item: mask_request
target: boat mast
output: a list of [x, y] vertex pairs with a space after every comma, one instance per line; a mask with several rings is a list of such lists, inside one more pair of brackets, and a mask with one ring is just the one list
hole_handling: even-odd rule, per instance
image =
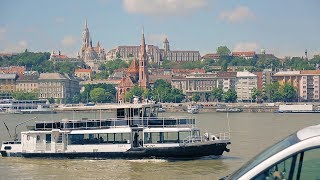
[[28, 120], [24, 121], [20, 123], [15, 126], [14, 140], [15, 141], [19, 140], [17, 139], [17, 135], [16, 131], [17, 127], [32, 120], [37, 119], [37, 115], [36, 117], [34, 117]]

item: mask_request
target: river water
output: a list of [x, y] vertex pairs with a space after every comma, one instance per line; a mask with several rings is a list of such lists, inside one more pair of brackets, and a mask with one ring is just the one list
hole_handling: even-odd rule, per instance
[[[219, 158], [213, 157], [206, 157], [194, 160], [169, 160], [153, 159], [131, 160], [114, 159], [110, 160], [94, 160], [82, 159], [78, 160], [62, 159], [55, 160], [51, 159], [0, 158], [0, 179], [217, 179], [232, 172], [265, 148], [294, 132], [304, 127], [311, 125], [320, 124], [320, 114], [285, 114], [263, 113], [232, 113], [228, 115], [231, 132], [231, 140], [232, 144], [229, 147], [231, 151]], [[84, 117], [93, 118], [106, 117], [110, 117], [111, 113], [59, 113], [50, 115], [36, 115], [4, 114], [0, 115], [0, 141], [7, 140], [10, 138], [2, 121], [5, 121], [10, 130], [12, 135], [17, 124], [37, 116], [37, 121], [43, 121], [58, 120], [64, 118], [70, 119]], [[227, 115], [224, 113], [202, 113], [194, 115], [197, 119], [197, 126], [204, 131], [217, 133], [227, 131], [228, 127]], [[163, 113], [163, 116], [191, 116], [185, 113]], [[17, 131], [26, 130], [25, 124], [17, 127]], [[28, 122], [27, 125], [33, 125], [33, 122]]]

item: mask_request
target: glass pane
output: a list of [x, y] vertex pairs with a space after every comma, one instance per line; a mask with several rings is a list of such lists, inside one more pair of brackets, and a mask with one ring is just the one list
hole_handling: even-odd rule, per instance
[[[254, 180], [258, 180], [273, 179], [278, 179], [280, 180], [289, 179], [290, 170], [292, 165], [295, 165], [297, 161], [294, 157], [295, 156], [292, 156], [287, 159], [276, 164], [270, 168], [269, 168], [254, 178]], [[294, 163], [291, 162], [295, 159]]]
[[308, 179], [313, 180], [320, 179], [320, 147], [318, 148], [309, 150], [305, 152], [304, 153], [303, 162], [301, 172], [300, 179]]

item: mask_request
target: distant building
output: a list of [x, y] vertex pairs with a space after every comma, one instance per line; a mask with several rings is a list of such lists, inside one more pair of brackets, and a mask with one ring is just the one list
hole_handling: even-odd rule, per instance
[[83, 59], [79, 58], [80, 57], [76, 58], [71, 58], [65, 55], [62, 55], [60, 51], [59, 50], [57, 55], [53, 50], [52, 53], [51, 53], [49, 61], [51, 61], [55, 64], [56, 63], [69, 62], [79, 67], [81, 67], [85, 66]]
[[39, 73], [35, 71], [26, 71], [23, 76], [19, 76], [17, 80], [16, 81], [16, 91], [31, 92], [38, 92], [38, 85]]
[[81, 79], [86, 81], [87, 80], [91, 80], [92, 76], [92, 70], [90, 69], [76, 69], [75, 72], [75, 76], [80, 77], [78, 78], [82, 78]]
[[[171, 51], [168, 39], [166, 38], [164, 42], [164, 49], [160, 49], [158, 46], [150, 45], [146, 45], [146, 53], [148, 62], [159, 64], [161, 64], [163, 60], [176, 61], [178, 62], [183, 61], [197, 61], [201, 59], [201, 57], [199, 51], [180, 51], [182, 50], [175, 51]], [[127, 60], [131, 60], [134, 58], [139, 58], [140, 56], [140, 46], [117, 46], [117, 47], [110, 50], [106, 55], [108, 60], [110, 60], [118, 58], [118, 57]]]
[[0, 73], [9, 74], [17, 74], [18, 76], [22, 76], [26, 70], [26, 67], [24, 66], [10, 66], [6, 67], [0, 67]]
[[319, 101], [320, 99], [320, 85], [319, 80], [320, 82], [320, 70], [304, 70], [300, 71], [282, 71], [275, 73], [272, 77], [273, 81], [275, 82], [279, 82], [280, 85], [285, 85], [283, 84], [288, 83], [295, 87], [298, 93], [298, 101]]
[[106, 58], [106, 53], [104, 48], [102, 48], [99, 42], [99, 40], [95, 48], [92, 45], [92, 39], [91, 39], [89, 30], [87, 24], [87, 20], [85, 20], [84, 30], [82, 34], [82, 46], [78, 55], [79, 57], [83, 59], [86, 64], [86, 65], [90, 66], [93, 71], [97, 71], [100, 64], [101, 63], [105, 62]]
[[252, 101], [252, 90], [255, 88], [257, 88], [257, 75], [254, 74], [247, 71], [243, 71], [245, 72], [237, 72], [236, 90], [237, 94], [237, 100], [240, 101]]
[[220, 55], [216, 53], [211, 53], [213, 54], [205, 54], [204, 57], [203, 55], [201, 59], [204, 60], [210, 60], [208, 59], [215, 60], [216, 61], [220, 59]]
[[43, 99], [43, 98], [47, 99], [48, 98], [53, 98], [61, 101], [58, 103], [66, 102], [67, 100], [72, 98], [80, 93], [79, 81], [74, 77], [67, 74], [53, 73], [41, 73], [39, 79], [39, 98]]
[[201, 60], [201, 57], [199, 51], [194, 51], [186, 50], [188, 51], [177, 50], [173, 50], [175, 51], [170, 50], [170, 47], [169, 42], [167, 38], [165, 38], [164, 43], [164, 49], [161, 49], [162, 59], [165, 60], [181, 62], [182, 61], [197, 61]]
[[272, 83], [272, 75], [273, 73], [271, 69], [264, 69], [263, 71], [257, 72], [251, 72], [256, 75], [257, 75], [257, 89], [261, 91], [261, 92], [265, 92], [265, 89], [266, 85]]
[[11, 93], [15, 91], [16, 89], [16, 88], [15, 84], [18, 77], [17, 74], [0, 74], [0, 98], [9, 98], [11, 97]]
[[[212, 98], [207, 96], [212, 92], [213, 88], [219, 88], [223, 89], [224, 93], [230, 89], [234, 89], [235, 87], [236, 73], [230, 72], [218, 72], [216, 73], [193, 73], [185, 77], [185, 81], [186, 81], [185, 85], [185, 89], [181, 89], [186, 95], [189, 99], [191, 98], [194, 93], [198, 93], [200, 96], [202, 101], [211, 100], [211, 99]], [[180, 83], [177, 81], [181, 81], [184, 79], [182, 78], [173, 78], [173, 86], [177, 88], [181, 87], [183, 88], [184, 87], [184, 83]]]

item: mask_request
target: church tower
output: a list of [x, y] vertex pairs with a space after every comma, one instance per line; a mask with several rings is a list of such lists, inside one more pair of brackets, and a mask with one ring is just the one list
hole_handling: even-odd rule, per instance
[[85, 19], [84, 31], [83, 31], [82, 35], [83, 45], [82, 43], [82, 48], [86, 48], [90, 46], [90, 37], [89, 30], [87, 26], [87, 19]]
[[142, 32], [142, 43], [140, 49], [139, 67], [139, 79], [138, 83], [139, 87], [145, 89], [149, 87], [148, 69], [147, 68], [147, 59], [146, 46], [145, 41], [144, 32]]
[[169, 42], [167, 38], [165, 38], [164, 43], [164, 49], [166, 53], [170, 51], [170, 49]]

